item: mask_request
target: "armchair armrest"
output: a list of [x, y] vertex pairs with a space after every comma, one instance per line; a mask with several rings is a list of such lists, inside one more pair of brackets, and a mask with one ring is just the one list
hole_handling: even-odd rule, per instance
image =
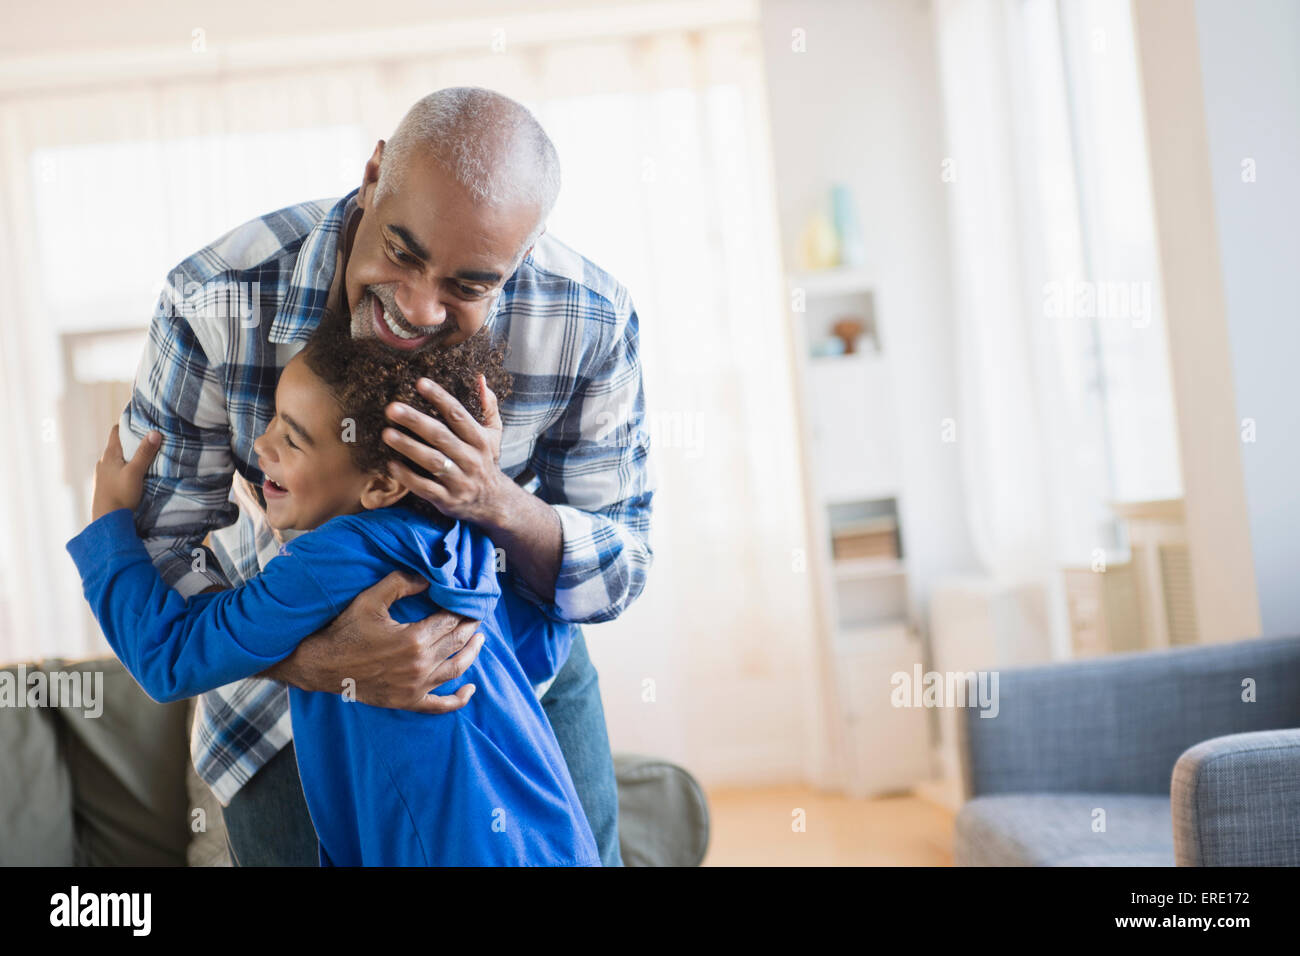
[[[1183, 752], [1204, 740], [1222, 735], [1300, 726], [1300, 638], [1286, 637], [1128, 654], [1004, 671], [999, 674], [997, 716], [985, 719], [976, 708], [958, 714], [959, 749], [967, 798], [985, 794], [1023, 792], [1094, 792], [1168, 794], [1173, 767]], [[1254, 700], [1243, 702], [1243, 680], [1253, 681]]]
[[1300, 866], [1300, 728], [1221, 736], [1195, 745], [1181, 755], [1174, 768], [1171, 791], [1176, 863], [1181, 866]]

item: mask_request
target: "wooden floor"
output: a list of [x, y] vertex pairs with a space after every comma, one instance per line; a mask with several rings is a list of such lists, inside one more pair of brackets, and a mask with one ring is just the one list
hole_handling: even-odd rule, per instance
[[[710, 844], [704, 866], [952, 866], [953, 815], [950, 809], [918, 796], [896, 796], [864, 800], [819, 793], [806, 787], [757, 789], [715, 789], [707, 792], [711, 817]], [[803, 810], [804, 832], [794, 831], [795, 810]]]

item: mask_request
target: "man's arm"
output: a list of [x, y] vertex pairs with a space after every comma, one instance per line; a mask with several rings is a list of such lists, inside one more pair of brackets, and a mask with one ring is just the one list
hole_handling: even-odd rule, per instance
[[[553, 510], [561, 530], [562, 552], [552, 598], [536, 588], [528, 575], [515, 576], [516, 587], [556, 620], [574, 623], [593, 623], [615, 619], [643, 590], [653, 556], [649, 540], [652, 498], [655, 488], [639, 349], [639, 319], [625, 295], [609, 349], [580, 383], [563, 414], [539, 439], [531, 463], [541, 483], [537, 498]], [[514, 572], [519, 570], [518, 556], [502, 543]]]
[[477, 657], [484, 641], [478, 622], [446, 611], [419, 622], [404, 624], [393, 621], [388, 609], [396, 600], [428, 590], [428, 581], [395, 571], [361, 593], [329, 625], [299, 643], [292, 654], [258, 674], [304, 690], [341, 693], [345, 678], [354, 682], [358, 700], [376, 706], [432, 713], [447, 713], [463, 706], [474, 692], [474, 685], [464, 685], [453, 695], [433, 695], [429, 691], [464, 674]]
[[650, 466], [636, 314], [624, 293], [607, 346], [582, 373], [566, 410], [538, 441], [531, 464], [542, 483], [538, 497], [527, 494], [501, 472], [498, 465], [501, 426], [495, 396], [483, 386], [486, 422], [480, 426], [452, 396], [432, 382], [420, 380], [418, 390], [436, 406], [442, 422], [403, 405], [389, 406], [389, 418], [418, 435], [423, 442], [391, 428], [383, 436], [391, 446], [439, 478], [426, 479], [399, 462], [391, 465], [392, 474], [444, 513], [480, 526], [504, 551], [515, 587], [553, 619], [576, 624], [612, 620], [641, 593], [652, 557], [648, 530], [655, 481]]
[[229, 586], [213, 553], [201, 544], [208, 532], [235, 522], [238, 509], [228, 500], [234, 469], [230, 448], [229, 423], [222, 380], [209, 358], [208, 349], [218, 345], [212, 318], [193, 316], [181, 300], [181, 291], [168, 282], [160, 295], [137, 372], [131, 400], [122, 413], [119, 430], [122, 451], [128, 460], [150, 429], [162, 433], [162, 446], [145, 479], [143, 495], [135, 516], [135, 526], [155, 566], [168, 584], [186, 597], [212, 586]]
[[[345, 678], [355, 682], [359, 699], [376, 706], [444, 714], [465, 705], [474, 692], [474, 685], [464, 685], [453, 695], [433, 695], [428, 691], [463, 675], [476, 658], [484, 640], [477, 621], [446, 612], [412, 624], [397, 624], [388, 611], [394, 601], [427, 590], [428, 584], [420, 578], [395, 571], [357, 596], [350, 605], [326, 626], [299, 643], [290, 655], [253, 675], [311, 691], [339, 693]], [[377, 630], [387, 634], [387, 638], [377, 642], [365, 638]], [[209, 594], [229, 589], [213, 585], [200, 593]]]

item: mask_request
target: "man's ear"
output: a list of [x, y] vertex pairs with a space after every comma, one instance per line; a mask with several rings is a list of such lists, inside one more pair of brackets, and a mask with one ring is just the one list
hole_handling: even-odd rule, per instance
[[406, 496], [409, 490], [402, 482], [392, 476], [386, 471], [371, 474], [361, 494], [360, 502], [367, 511], [387, 507], [400, 501]]
[[[532, 252], [535, 247], [535, 243], [521, 253], [511, 272], [512, 275], [519, 268]], [[538, 238], [540, 239], [540, 234]]]
[[356, 200], [358, 207], [364, 210], [368, 207], [370, 198], [373, 192], [372, 187], [376, 185], [378, 181], [385, 141], [379, 139], [371, 156], [365, 164], [361, 186]]
[[546, 226], [544, 223], [542, 230], [538, 234], [531, 245], [520, 255], [516, 268], [530, 255], [535, 248], [536, 242], [540, 240], [546, 233]]

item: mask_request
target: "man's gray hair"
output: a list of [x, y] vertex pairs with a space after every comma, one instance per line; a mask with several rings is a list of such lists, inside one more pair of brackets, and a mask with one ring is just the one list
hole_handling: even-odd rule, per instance
[[436, 158], [476, 201], [495, 206], [520, 203], [538, 207], [539, 223], [519, 251], [521, 256], [541, 235], [560, 189], [560, 165], [554, 145], [534, 116], [522, 104], [492, 90], [470, 87], [440, 89], [422, 98], [409, 110], [385, 144], [375, 194], [376, 201], [400, 187], [411, 152], [426, 152]]

